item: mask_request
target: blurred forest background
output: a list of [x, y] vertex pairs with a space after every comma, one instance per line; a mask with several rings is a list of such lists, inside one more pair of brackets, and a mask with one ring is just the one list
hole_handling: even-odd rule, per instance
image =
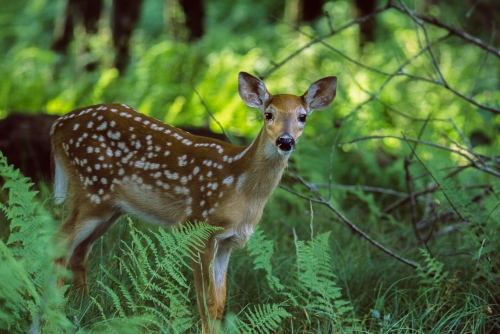
[[[161, 233], [140, 221], [119, 224], [96, 244], [90, 267], [91, 295], [80, 301], [70, 289], [65, 298], [39, 277], [50, 277], [51, 267], [44, 252], [50, 235], [68, 211], [51, 204], [48, 133], [55, 116], [90, 104], [118, 102], [128, 104], [141, 112], [196, 133], [220, 136], [223, 128], [233, 142], [242, 145], [254, 139], [262, 124], [258, 111], [246, 107], [237, 94], [237, 72], [245, 71], [262, 78], [271, 92], [302, 94], [314, 80], [331, 75], [339, 76], [337, 96], [331, 107], [312, 114], [282, 181], [268, 203], [255, 238], [251, 238], [249, 248], [234, 252], [229, 265], [227, 313], [223, 328], [226, 332], [326, 333], [330, 332], [417, 333], [500, 333], [500, 137], [500, 4], [497, 0], [440, 1], [282, 0], [276, 1], [226, 0], [184, 1], [71, 1], [71, 11], [64, 0], [2, 0], [0, 20], [0, 151], [36, 183], [32, 211], [14, 197], [31, 199], [18, 176], [2, 164], [3, 187], [0, 235], [2, 273], [0, 291], [0, 331], [119, 331], [126, 325], [130, 332], [198, 332], [199, 321], [188, 269], [181, 266], [188, 279], [181, 294], [152, 289], [146, 300], [131, 272], [148, 272], [142, 267], [147, 260], [158, 266], [158, 254], [139, 251], [153, 246], [148, 233]], [[29, 233], [39, 235], [40, 252], [27, 252]], [[174, 312], [178, 294], [184, 295], [185, 313]], [[23, 217], [36, 218], [36, 230], [24, 229]], [[25, 269], [37, 261], [46, 267]], [[180, 324], [171, 319], [188, 319]], [[24, 216], [15, 210], [23, 206]]]

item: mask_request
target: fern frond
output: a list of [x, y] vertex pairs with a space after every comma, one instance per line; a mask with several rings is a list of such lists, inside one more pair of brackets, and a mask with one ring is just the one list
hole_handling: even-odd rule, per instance
[[443, 272], [443, 268], [444, 264], [440, 262], [432, 256], [427, 250], [420, 248], [420, 252], [424, 258], [424, 265], [417, 264], [417, 273], [420, 278], [419, 284], [423, 285], [432, 286], [436, 286], [440, 285], [443, 281], [447, 279], [448, 275], [448, 271]]
[[89, 297], [91, 298], [93, 305], [95, 305], [97, 307], [100, 313], [102, 319], [105, 321], [107, 320], [107, 317], [104, 311], [104, 309], [100, 303], [99, 303], [95, 297], [91, 296]]
[[[191, 268], [185, 258], [194, 259], [194, 252], [202, 251], [205, 243], [212, 233], [219, 229], [204, 223], [188, 224], [173, 229], [171, 234], [161, 229], [157, 232], [151, 232], [147, 233], [137, 230], [129, 218], [130, 231], [132, 238], [131, 244], [123, 243], [123, 256], [117, 258], [130, 283], [124, 282], [103, 268], [104, 275], [111, 280], [112, 287], [103, 282], [99, 282], [117, 313], [119, 319], [129, 319], [131, 314], [146, 314], [155, 318], [155, 330], [170, 331], [177, 333], [186, 332], [193, 324], [191, 311], [189, 307], [189, 285], [182, 272], [183, 268]], [[114, 317], [105, 321], [108, 329], [113, 330]]]
[[56, 289], [51, 256], [51, 237], [55, 230], [55, 223], [42, 208], [34, 200], [36, 192], [29, 190], [32, 185], [27, 178], [23, 178], [19, 172], [8, 165], [6, 160], [0, 151], [0, 175], [5, 181], [2, 189], [8, 191], [9, 198], [7, 203], [0, 203], [0, 208], [10, 221], [10, 228], [11, 232], [7, 243], [0, 242], [0, 265], [2, 269], [0, 273], [0, 297], [1, 313], [0, 330], [4, 329], [17, 332], [35, 332], [42, 331], [63, 332], [74, 327], [62, 311], [65, 302], [64, 289]]
[[178, 227], [172, 229], [170, 234], [163, 230], [159, 230], [159, 233], [155, 233], [155, 236], [159, 242], [165, 254], [161, 262], [162, 266], [168, 273], [180, 286], [188, 287], [186, 280], [179, 268], [185, 267], [191, 268], [185, 259], [187, 257], [196, 262], [198, 261], [196, 254], [198, 252], [202, 252], [205, 245], [204, 241], [208, 239], [215, 231], [222, 229], [205, 223], [200, 223], [192, 224], [188, 222]]
[[152, 314], [143, 313], [145, 314], [131, 316], [123, 319], [119, 318], [110, 319], [106, 321], [102, 321], [94, 326], [91, 331], [92, 333], [115, 334], [132, 334], [143, 333], [156, 332], [160, 324], [156, 321], [156, 317]]
[[273, 333], [281, 323], [283, 319], [291, 316], [289, 313], [277, 304], [259, 304], [254, 307], [254, 310], [250, 309], [247, 309], [242, 318], [246, 318], [246, 322], [239, 318], [238, 321], [240, 329], [245, 333]]
[[279, 291], [283, 290], [284, 286], [280, 282], [278, 278], [272, 274], [271, 260], [273, 253], [273, 246], [274, 244], [272, 240], [266, 240], [261, 230], [257, 228], [252, 235], [248, 241], [247, 245], [247, 249], [249, 253], [254, 259], [254, 270], [263, 269], [266, 273], [266, 278], [270, 288], [274, 291]]
[[108, 286], [104, 284], [100, 281], [96, 282], [106, 291], [111, 298], [112, 299], [114, 308], [118, 313], [121, 318], [126, 318], [125, 312], [124, 311], [121, 305], [120, 299], [115, 291]]
[[153, 270], [149, 267], [148, 256], [148, 252], [147, 247], [144, 246], [142, 242], [143, 238], [143, 232], [139, 231], [132, 225], [132, 220], [128, 219], [130, 229], [130, 233], [132, 237], [133, 248], [126, 245], [129, 250], [130, 259], [136, 264], [135, 268], [137, 273], [139, 274], [140, 282], [143, 288], [148, 285], [149, 280], [148, 274]]
[[0, 321], [0, 329], [12, 330], [16, 328], [22, 330], [18, 326], [27, 314], [31, 314], [33, 309], [37, 308], [33, 306], [40, 303], [40, 296], [36, 288], [25, 269], [16, 259], [4, 243], [0, 241], [0, 262], [2, 269], [0, 272], [0, 280], [2, 283], [0, 286], [0, 304], [2, 304], [0, 313], [3, 324]]
[[328, 241], [331, 232], [327, 232], [318, 235], [307, 242], [297, 240], [295, 235], [295, 240], [297, 255], [297, 291], [290, 300], [297, 306], [304, 307], [320, 316], [326, 315], [327, 317], [336, 316], [341, 316], [352, 309], [347, 302], [341, 300], [341, 289], [336, 284], [336, 277], [331, 270], [331, 259]]

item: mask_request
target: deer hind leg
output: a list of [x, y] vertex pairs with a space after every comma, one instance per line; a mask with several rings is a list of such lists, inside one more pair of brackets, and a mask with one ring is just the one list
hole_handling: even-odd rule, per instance
[[[115, 210], [105, 216], [85, 215], [77, 208], [73, 208], [70, 214], [59, 230], [59, 235], [62, 240], [62, 247], [67, 250], [66, 256], [56, 259], [55, 264], [63, 268], [69, 265], [71, 272], [72, 270], [74, 287], [80, 289], [85, 293], [87, 290], [87, 262], [90, 251], [94, 242], [112, 227], [121, 214]], [[58, 280], [57, 286], [61, 287], [64, 283], [62, 275]], [[95, 212], [99, 212], [99, 210], [91, 210]]]
[[198, 253], [199, 257], [199, 263], [193, 263], [194, 274], [197, 293], [198, 304], [202, 321], [202, 332], [205, 334], [219, 332], [220, 323], [223, 315], [226, 297], [226, 273], [231, 251], [231, 246], [227, 243], [214, 241], [213, 237], [206, 245], [203, 253]]

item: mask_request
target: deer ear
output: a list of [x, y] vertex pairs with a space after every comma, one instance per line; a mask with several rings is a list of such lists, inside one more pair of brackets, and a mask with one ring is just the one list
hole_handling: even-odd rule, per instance
[[319, 80], [313, 83], [302, 97], [307, 104], [310, 110], [320, 110], [326, 108], [334, 99], [336, 95], [337, 81], [337, 76], [330, 76]]
[[263, 81], [245, 72], [240, 72], [238, 80], [238, 90], [239, 94], [242, 99], [248, 106], [253, 107], [261, 108], [265, 103], [272, 95], [267, 91]]

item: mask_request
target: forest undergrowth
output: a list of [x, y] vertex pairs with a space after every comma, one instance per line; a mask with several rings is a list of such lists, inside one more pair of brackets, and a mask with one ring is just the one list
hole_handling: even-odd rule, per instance
[[[267, 203], [262, 220], [245, 248], [233, 251], [228, 270], [228, 294], [222, 332], [236, 333], [500, 333], [500, 137], [500, 54], [493, 31], [475, 37], [458, 23], [475, 15], [443, 4], [424, 8], [410, 1], [388, 1], [367, 17], [353, 18], [350, 1], [327, 2], [323, 8], [327, 14], [314, 24], [297, 26], [276, 18], [251, 17], [236, 29], [221, 19], [224, 15], [235, 18], [254, 7], [249, 0], [232, 7], [230, 0], [207, 5], [214, 16], [202, 41], [191, 44], [146, 37], [154, 31], [154, 21], [142, 23], [134, 36], [131, 65], [123, 77], [109, 66], [109, 31], [103, 29], [89, 42], [102, 66], [95, 72], [83, 74], [77, 70], [77, 55], [69, 56], [64, 65], [42, 44], [51, 38], [48, 26], [55, 5], [39, 0], [31, 0], [20, 17], [11, 13], [0, 18], [12, 47], [0, 43], [5, 55], [0, 71], [0, 117], [19, 110], [63, 114], [76, 107], [105, 102], [126, 103], [147, 114], [176, 125], [204, 126], [215, 132], [221, 132], [220, 125], [233, 141], [254, 137], [262, 125], [253, 111], [245, 109], [237, 94], [237, 72], [248, 71], [260, 76], [271, 90], [302, 94], [306, 84], [326, 75], [338, 75], [338, 95], [330, 109], [313, 112], [279, 187]], [[73, 332], [135, 333], [140, 332], [185, 333], [201, 332], [190, 263], [197, 260], [191, 251], [216, 230], [202, 222], [164, 230], [127, 216], [95, 244], [89, 265], [89, 294], [81, 298], [71, 285], [56, 290], [52, 260], [58, 250], [53, 249], [52, 236], [69, 209], [54, 206], [49, 185], [34, 185], [0, 157], [0, 175], [2, 180], [0, 248], [0, 332], [58, 333]], [[359, 41], [360, 23], [376, 18], [378, 39], [361, 47]], [[147, 4], [144, 16], [155, 14], [153, 4]], [[37, 28], [25, 28], [27, 20], [40, 22]]]

